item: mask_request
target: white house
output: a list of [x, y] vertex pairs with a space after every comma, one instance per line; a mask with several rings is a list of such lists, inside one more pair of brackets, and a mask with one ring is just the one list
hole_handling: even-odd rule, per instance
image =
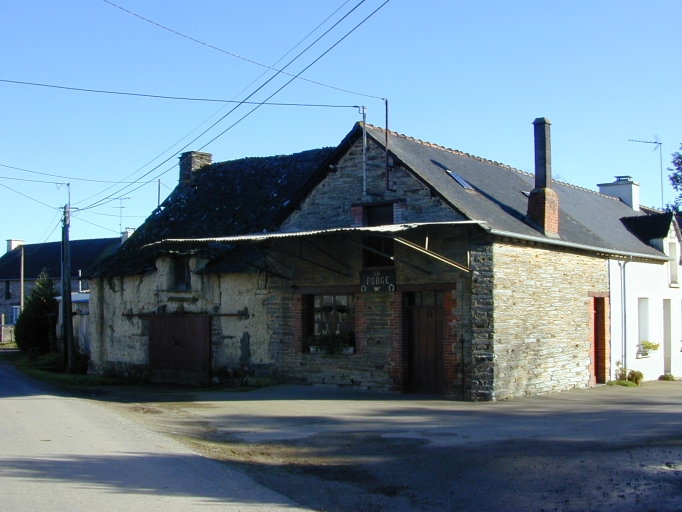
[[[656, 212], [639, 207], [639, 185], [628, 176], [618, 176], [615, 182], [599, 185], [600, 193], [618, 197], [639, 214], [622, 220], [627, 228], [641, 240], [662, 252], [671, 259], [666, 263], [643, 262], [632, 258], [609, 260], [610, 297], [610, 329], [611, 335], [610, 366], [613, 378], [618, 362], [628, 369], [642, 371], [646, 380], [654, 380], [665, 374], [682, 376], [682, 296], [679, 283], [682, 272], [680, 268], [680, 227], [673, 213]], [[641, 210], [650, 214], [642, 217]]]

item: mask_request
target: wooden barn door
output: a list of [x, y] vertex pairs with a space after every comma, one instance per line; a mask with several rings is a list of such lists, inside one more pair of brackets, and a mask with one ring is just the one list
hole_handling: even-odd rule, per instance
[[149, 317], [149, 356], [150, 380], [157, 382], [177, 382], [208, 383], [210, 368], [210, 329], [209, 316], [205, 314], [172, 314], [166, 315], [154, 314]]
[[408, 301], [408, 352], [409, 390], [414, 392], [429, 393], [440, 393], [444, 386], [443, 337], [443, 318], [442, 301], [439, 305], [435, 299], [438, 292], [418, 292]]

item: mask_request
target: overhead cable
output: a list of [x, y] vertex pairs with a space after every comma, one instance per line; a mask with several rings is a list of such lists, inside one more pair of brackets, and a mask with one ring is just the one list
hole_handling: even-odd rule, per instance
[[[297, 55], [286, 64], [282, 69], [278, 71], [244, 99], [196, 137], [170, 156], [153, 168], [138, 178], [140, 180], [147, 176], [166, 163], [172, 158], [195, 142], [223, 120], [243, 104], [243, 102], [248, 100], [269, 83], [305, 53], [346, 18], [361, 5], [367, 0], [362, 0], [357, 4], [341, 18]], [[112, 197], [121, 193], [128, 188], [124, 187], [117, 191], [83, 208], [86, 209], [93, 208], [98, 206]], [[366, 18], [358, 25], [344, 36], [328, 50], [315, 60], [313, 63], [317, 62], [324, 55], [346, 37], [390, 0], [386, 0], [386, 2]], [[275, 94], [280, 91], [295, 79], [294, 76], [285, 86], [280, 88]], [[312, 64], [299, 73], [299, 74], [308, 69]], [[274, 96], [273, 93], [266, 101]], [[252, 111], [258, 108], [257, 105]]]
[[[290, 76], [295, 76], [282, 70], [286, 68], [278, 69], [241, 56], [225, 50], [182, 33], [156, 22], [118, 5], [108, 0], [101, 0], [106, 3], [140, 19], [169, 32], [225, 54], [267, 69]], [[296, 77], [313, 84], [351, 94], [377, 99], [384, 100], [380, 97], [356, 92], [333, 86], [312, 80], [296, 76]]]
[[[233, 100], [203, 98], [181, 97], [117, 91], [112, 91], [82, 88], [30, 82], [12, 80], [4, 79], [0, 79], [0, 82], [41, 87], [82, 92], [139, 97], [159, 99], [205, 102], [213, 102], [231, 104], [249, 104], [260, 105], [260, 102], [252, 102]], [[266, 103], [266, 105], [273, 106], [311, 107], [324, 108], [359, 108], [355, 105], [310, 104], [302, 103]]]

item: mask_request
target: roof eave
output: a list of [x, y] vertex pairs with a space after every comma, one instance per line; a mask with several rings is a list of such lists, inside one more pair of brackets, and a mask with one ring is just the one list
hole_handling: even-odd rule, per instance
[[623, 251], [575, 243], [562, 240], [546, 238], [538, 236], [520, 234], [512, 232], [494, 229], [489, 229], [489, 233], [493, 235], [546, 244], [598, 253], [600, 254], [652, 260], [662, 262], [670, 261], [670, 258], [664, 255], [659, 256], [628, 251]]

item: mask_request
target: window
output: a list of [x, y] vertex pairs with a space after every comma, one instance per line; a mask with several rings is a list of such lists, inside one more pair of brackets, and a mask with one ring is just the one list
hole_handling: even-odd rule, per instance
[[187, 291], [191, 290], [191, 275], [189, 263], [190, 261], [190, 256], [186, 255], [182, 256], [176, 257], [174, 261], [174, 289], [178, 291]]
[[644, 341], [649, 341], [649, 298], [638, 298], [638, 341], [640, 345]]
[[[364, 245], [368, 247], [363, 251], [363, 266], [367, 267], [386, 266], [394, 266], [394, 262], [391, 258], [394, 254], [394, 243], [393, 239], [382, 236], [374, 235], [366, 235], [364, 239]], [[382, 205], [366, 206], [364, 210], [365, 226], [377, 226], [393, 224], [393, 203]]]
[[355, 342], [355, 295], [310, 295], [307, 300], [308, 314], [308, 336], [313, 336], [317, 337], [324, 334], [336, 334], [348, 336], [348, 346], [354, 346]]
[[670, 284], [674, 285], [678, 284], [678, 270], [679, 260], [678, 247], [676, 242], [669, 242], [669, 247], [668, 256], [673, 260], [669, 262], [669, 268]]
[[20, 306], [12, 306], [12, 323], [15, 325], [20, 315]]
[[5, 295], [4, 293], [5, 300], [7, 300], [11, 299], [11, 292], [10, 281], [5, 281]]

